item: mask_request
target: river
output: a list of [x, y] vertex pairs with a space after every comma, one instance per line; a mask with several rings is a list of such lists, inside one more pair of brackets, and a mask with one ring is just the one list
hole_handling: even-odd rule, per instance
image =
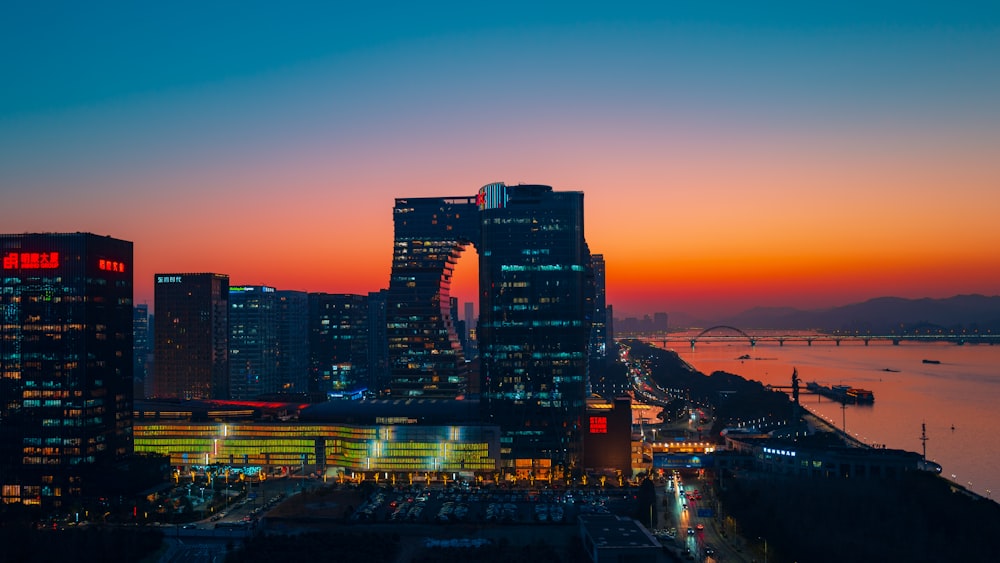
[[[995, 489], [1000, 494], [1000, 371], [1000, 346], [903, 342], [896, 346], [888, 342], [844, 342], [838, 347], [832, 342], [786, 342], [783, 347], [774, 341], [762, 341], [751, 347], [749, 341], [714, 341], [699, 339], [693, 350], [689, 344], [669, 342], [667, 346], [704, 374], [722, 370], [767, 384], [789, 386], [793, 369], [797, 369], [803, 392], [807, 383], [813, 381], [829, 385], [844, 384], [874, 391], [875, 401], [873, 406], [849, 405], [843, 410], [840, 404], [815, 395], [803, 393], [799, 402], [815, 413], [867, 443], [920, 452], [925, 444], [927, 458], [943, 466], [942, 475], [990, 499]], [[921, 440], [922, 424], [926, 426], [926, 443]], [[923, 363], [924, 358], [941, 363]], [[738, 359], [747, 354], [751, 359]]]

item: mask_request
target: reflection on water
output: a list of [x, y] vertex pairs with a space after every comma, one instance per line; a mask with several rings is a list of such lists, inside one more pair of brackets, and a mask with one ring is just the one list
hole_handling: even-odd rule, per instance
[[902, 342], [898, 347], [888, 342], [873, 342], [867, 347], [861, 342], [846, 342], [838, 346], [831, 342], [793, 342], [780, 346], [775, 341], [763, 341], [752, 347], [748, 341], [731, 339], [726, 341], [698, 341], [693, 350], [689, 344], [671, 342], [666, 345], [704, 374], [722, 370], [767, 384], [789, 386], [793, 369], [797, 369], [803, 389], [810, 380], [829, 385], [842, 384], [873, 390], [875, 398], [874, 406], [850, 405], [843, 411], [840, 404], [815, 395], [803, 393], [800, 399], [803, 405], [841, 427], [845, 422], [847, 431], [865, 442], [921, 452], [921, 423], [927, 423], [927, 457], [943, 465], [943, 475], [984, 495], [991, 495], [994, 487], [1000, 492], [1000, 417], [995, 406], [1000, 400], [1000, 346]]

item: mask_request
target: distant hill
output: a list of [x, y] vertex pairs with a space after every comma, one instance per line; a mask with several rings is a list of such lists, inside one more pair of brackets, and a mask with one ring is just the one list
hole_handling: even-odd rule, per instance
[[792, 308], [755, 308], [717, 322], [745, 329], [753, 328], [768, 329], [809, 329], [883, 332], [906, 330], [925, 329], [1000, 331], [1000, 296], [961, 295], [943, 299], [909, 299], [893, 297], [882, 297], [855, 304], [820, 310], [800, 310]]

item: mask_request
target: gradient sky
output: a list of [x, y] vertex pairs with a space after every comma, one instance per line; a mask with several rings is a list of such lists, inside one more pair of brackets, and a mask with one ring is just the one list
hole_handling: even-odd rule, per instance
[[[609, 299], [619, 316], [664, 310], [702, 315], [734, 313], [756, 305], [819, 308], [880, 296], [945, 297], [962, 293], [998, 294], [1000, 278], [1000, 6], [995, 2], [692, 2], [606, 3], [395, 3], [193, 2], [151, 3], [5, 2], [0, 11], [0, 232], [90, 231], [135, 241], [136, 301], [152, 303], [153, 273], [207, 271], [230, 274], [231, 283], [263, 283], [283, 289], [361, 293], [388, 286], [394, 197], [471, 195], [487, 182], [540, 183], [585, 192], [586, 235], [592, 251], [606, 255]], [[476, 259], [468, 257], [457, 265], [458, 294], [471, 301]]]

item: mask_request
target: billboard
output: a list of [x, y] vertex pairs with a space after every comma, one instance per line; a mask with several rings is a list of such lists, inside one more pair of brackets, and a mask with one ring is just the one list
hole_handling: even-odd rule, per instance
[[656, 469], [674, 469], [691, 468], [696, 469], [714, 467], [713, 458], [710, 454], [680, 453], [666, 453], [654, 452], [653, 457], [653, 467]]

